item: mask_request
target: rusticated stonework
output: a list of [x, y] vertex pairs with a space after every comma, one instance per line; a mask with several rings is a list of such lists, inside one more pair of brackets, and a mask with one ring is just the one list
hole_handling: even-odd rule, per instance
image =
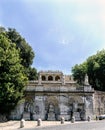
[[71, 120], [72, 116], [74, 116], [76, 120], [86, 120], [89, 115], [92, 118], [99, 113], [97, 112], [98, 108], [94, 105], [97, 105], [97, 101], [95, 99], [96, 96], [94, 91], [88, 83], [88, 79], [86, 79], [86, 85], [85, 82], [83, 86], [79, 86], [73, 79], [73, 77], [67, 75], [63, 75], [63, 73], [58, 71], [41, 71], [40, 73], [39, 71], [39, 76], [38, 81], [29, 81], [29, 83], [26, 87], [25, 94], [25, 102], [22, 103], [17, 106], [15, 110], [11, 113], [10, 119], [21, 119], [22, 117], [27, 120], [36, 120], [39, 118], [41, 118], [43, 120], [60, 120], [61, 117], [64, 117], [66, 121], [67, 120]]

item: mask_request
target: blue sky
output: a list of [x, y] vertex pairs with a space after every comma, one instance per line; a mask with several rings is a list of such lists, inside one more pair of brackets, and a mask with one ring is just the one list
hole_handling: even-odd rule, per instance
[[36, 55], [32, 66], [36, 67], [38, 71], [43, 70], [59, 70], [65, 73], [65, 74], [69, 74], [71, 73], [71, 69], [75, 64], [79, 64], [83, 62], [90, 56], [94, 54], [99, 50], [101, 50], [105, 48], [105, 4], [104, 0], [0, 0], [0, 26], [15, 28], [26, 40], [32, 47]]

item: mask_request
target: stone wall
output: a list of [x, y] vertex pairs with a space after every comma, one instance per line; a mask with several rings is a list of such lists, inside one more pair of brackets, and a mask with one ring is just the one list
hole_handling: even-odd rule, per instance
[[43, 120], [60, 120], [60, 119], [62, 116], [66, 119], [64, 120], [71, 120], [72, 116], [75, 116], [76, 120], [86, 120], [88, 116], [89, 116], [93, 117], [94, 113], [94, 90], [89, 85], [83, 86], [79, 86], [74, 80], [73, 82], [73, 78], [69, 76], [64, 76], [62, 72], [57, 71], [55, 72], [49, 71], [45, 72], [41, 71], [39, 74], [39, 78], [38, 81], [30, 81], [28, 85], [26, 87], [25, 93], [26, 97], [25, 98], [25, 102], [18, 105], [14, 111], [11, 114], [10, 118], [13, 119], [21, 119], [22, 117], [27, 120], [36, 120], [39, 118], [41, 118]]
[[95, 91], [94, 96], [94, 114], [97, 115], [105, 114], [105, 92], [97, 91]]
[[[34, 93], [28, 92], [27, 95], [27, 97], [31, 97], [30, 95], [34, 94], [32, 101], [34, 102], [32, 102], [26, 98], [26, 100], [24, 104], [27, 104], [26, 106], [24, 105], [24, 109], [22, 108], [23, 104], [17, 107], [18, 109], [15, 110], [16, 112], [13, 117], [13, 113], [12, 112], [12, 116], [14, 119], [18, 119], [22, 117], [20, 116], [23, 115], [23, 119], [24, 117], [27, 120], [31, 120], [29, 119], [36, 120], [39, 118], [41, 118], [43, 120], [61, 120], [59, 119], [63, 116], [65, 119], [66, 120], [70, 120], [72, 116], [75, 116], [76, 120], [86, 120], [87, 118], [87, 116], [92, 116], [93, 114], [93, 106], [92, 97], [92, 93], [89, 95], [82, 93], [50, 93]], [[53, 106], [53, 110], [51, 110], [50, 106], [52, 105]], [[30, 115], [31, 114], [33, 115]]]

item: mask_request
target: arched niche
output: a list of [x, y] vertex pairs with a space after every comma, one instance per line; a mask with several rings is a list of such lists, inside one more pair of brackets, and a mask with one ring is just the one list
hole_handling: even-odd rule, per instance
[[49, 75], [51, 76], [48, 76], [48, 81], [53, 81], [53, 76]]
[[56, 96], [47, 96], [45, 100], [45, 112], [46, 110], [45, 120], [49, 120], [49, 117], [48, 119], [49, 115], [48, 117], [49, 114], [51, 110], [51, 114], [52, 112], [55, 116], [54, 115], [55, 120], [58, 120], [60, 112], [59, 104], [58, 100]]
[[33, 99], [29, 97], [30, 98], [26, 98], [25, 100], [24, 107], [24, 111], [27, 112], [31, 112], [32, 109], [30, 108], [32, 108], [34, 103]]
[[56, 76], [55, 79], [55, 81], [59, 81], [60, 80], [60, 76]]
[[46, 81], [46, 78], [43, 74], [42, 77], [42, 81]]

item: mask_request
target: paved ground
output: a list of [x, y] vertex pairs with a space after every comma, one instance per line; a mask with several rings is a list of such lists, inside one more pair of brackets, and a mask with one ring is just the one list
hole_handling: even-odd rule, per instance
[[61, 124], [60, 121], [43, 121], [41, 125], [42, 126], [37, 126], [37, 122], [35, 121], [27, 121], [25, 122], [25, 126], [24, 128], [20, 128], [20, 121], [11, 121], [4, 123], [0, 123], [0, 130], [32, 130], [36, 129], [37, 130], [105, 130], [105, 120], [101, 120], [103, 121], [99, 121], [83, 122], [77, 122], [73, 123], [69, 122], [65, 122], [64, 124]]
[[[60, 125], [61, 124], [60, 121], [42, 121], [41, 126], [37, 126], [37, 121], [25, 121], [25, 126], [26, 127], [22, 128], [21, 129], [25, 129], [23, 128], [28, 129], [35, 128], [40, 127], [40, 128], [49, 126]], [[1, 123], [0, 124], [0, 130], [16, 130], [20, 129], [20, 124], [20, 121], [7, 121], [9, 122]], [[71, 122], [65, 122], [65, 124], [69, 124]]]

